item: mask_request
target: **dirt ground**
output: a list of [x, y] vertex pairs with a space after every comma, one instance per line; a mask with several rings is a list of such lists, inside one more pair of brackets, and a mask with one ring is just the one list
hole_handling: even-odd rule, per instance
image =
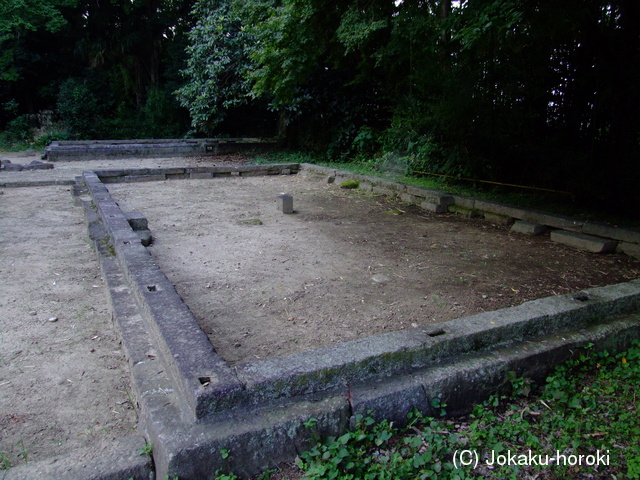
[[[89, 243], [82, 208], [74, 206], [70, 186], [41, 186], [24, 188], [0, 188], [0, 471], [8, 467], [66, 453], [80, 447], [92, 446], [97, 453], [101, 445], [117, 437], [135, 434], [137, 418], [131, 403], [128, 368], [112, 325], [107, 297], [96, 257]], [[141, 159], [75, 162], [57, 162], [53, 170], [25, 172], [0, 172], [0, 183], [72, 179], [86, 170], [101, 168], [213, 164], [211, 159]], [[27, 164], [40, 156], [0, 152], [0, 159], [9, 159], [14, 163]]]
[[[148, 216], [156, 241], [151, 250], [225, 358], [234, 363], [288, 353], [384, 331], [435, 322], [518, 303], [531, 298], [627, 280], [639, 276], [640, 264], [621, 256], [598, 256], [570, 250], [541, 238], [523, 238], [486, 223], [430, 214], [355, 191], [345, 191], [315, 178], [292, 177], [185, 180], [108, 186], [125, 210], [139, 210]], [[0, 463], [0, 469], [68, 452], [80, 446], [98, 448], [116, 437], [135, 433], [136, 415], [131, 403], [128, 369], [114, 330], [98, 263], [88, 241], [82, 208], [74, 206], [69, 185], [0, 189]], [[130, 159], [56, 162], [54, 170], [26, 172], [0, 172], [0, 183], [72, 179], [86, 170], [103, 168], [219, 165], [245, 161], [237, 156], [214, 158]], [[276, 210], [275, 197], [284, 191], [294, 195], [296, 214], [284, 215]], [[0, 158], [25, 164], [40, 157], [0, 153]], [[241, 222], [258, 218], [262, 225]]]
[[[343, 190], [318, 176], [255, 177], [108, 185], [110, 192], [124, 211], [141, 211], [148, 219], [155, 241], [149, 249], [196, 317], [219, 354], [232, 364], [284, 355], [383, 332], [436, 323], [481, 312], [516, 305], [532, 299], [631, 280], [640, 276], [640, 263], [622, 255], [593, 255], [550, 242], [548, 236], [526, 237], [481, 220], [465, 220], [452, 215], [434, 215], [411, 206], [355, 190]], [[294, 215], [285, 215], [277, 210], [276, 197], [285, 192], [294, 196]]]
[[81, 207], [74, 207], [69, 187], [7, 188], [0, 197], [0, 281], [2, 285], [0, 327], [0, 451], [3, 461], [12, 465], [64, 453], [74, 448], [132, 433], [137, 418], [130, 401], [127, 368], [112, 326], [104, 287], [95, 255], [89, 244]]

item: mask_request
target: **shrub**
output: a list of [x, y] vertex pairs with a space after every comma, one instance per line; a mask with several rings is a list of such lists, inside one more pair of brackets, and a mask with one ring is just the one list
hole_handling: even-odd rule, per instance
[[92, 91], [86, 79], [68, 78], [60, 87], [57, 104], [57, 109], [60, 116], [63, 121], [69, 128], [73, 135], [78, 138], [97, 138], [99, 131], [98, 127], [100, 115], [100, 110], [97, 98]]

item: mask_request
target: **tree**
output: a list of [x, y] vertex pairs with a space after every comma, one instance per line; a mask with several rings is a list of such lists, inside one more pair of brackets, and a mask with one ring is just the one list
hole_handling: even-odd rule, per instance
[[193, 16], [199, 19], [189, 34], [190, 43], [187, 49], [188, 58], [186, 67], [182, 73], [187, 80], [176, 93], [182, 105], [190, 111], [192, 127], [198, 131], [209, 133], [224, 120], [227, 109], [244, 104], [249, 100], [249, 85], [245, 78], [250, 67], [249, 60], [249, 51], [255, 41], [244, 28], [241, 20], [229, 1], [221, 1], [215, 4], [208, 1], [198, 1], [195, 6]]
[[[105, 2], [93, 0], [0, 0], [0, 13], [3, 21], [0, 25], [0, 43], [2, 47], [0, 79], [0, 105], [5, 104], [6, 115], [1, 120], [3, 124], [17, 115], [35, 114], [43, 110], [54, 110], [58, 104], [68, 107], [65, 116], [74, 111], [80, 113], [82, 104], [70, 109], [70, 102], [79, 101], [78, 95], [62, 98], [70, 92], [78, 92], [79, 84], [88, 90], [97, 102], [100, 117], [92, 124], [91, 135], [106, 136], [139, 135], [143, 132], [183, 132], [185, 127], [180, 117], [178, 102], [169, 93], [177, 88], [179, 69], [184, 66], [184, 39], [192, 25], [188, 16], [195, 0], [110, 0]], [[75, 88], [62, 88], [70, 79], [76, 82]], [[79, 117], [74, 124], [78, 136], [77, 126], [88, 122]], [[166, 128], [172, 122], [176, 128]]]
[[0, 127], [15, 118], [26, 113], [35, 113], [38, 108], [38, 99], [42, 96], [52, 98], [55, 88], [47, 89], [48, 82], [39, 81], [36, 77], [39, 66], [51, 72], [48, 54], [56, 43], [50, 40], [56, 35], [62, 35], [68, 24], [63, 11], [76, 5], [76, 0], [25, 0], [17, 2], [12, 0], [0, 0]]
[[16, 60], [16, 55], [22, 44], [26, 35], [30, 32], [43, 31], [54, 33], [59, 31], [68, 23], [60, 11], [60, 7], [73, 7], [78, 0], [27, 0], [18, 2], [11, 0], [0, 0], [0, 81], [9, 81], [14, 82], [19, 80], [21, 75], [21, 69]]

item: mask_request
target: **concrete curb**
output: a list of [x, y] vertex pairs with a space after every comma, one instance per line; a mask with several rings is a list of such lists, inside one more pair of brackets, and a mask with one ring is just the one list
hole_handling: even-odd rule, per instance
[[[131, 366], [134, 389], [140, 409], [141, 425], [153, 444], [157, 477], [210, 478], [218, 468], [248, 476], [294, 457], [319, 435], [339, 433], [352, 424], [355, 414], [362, 413], [403, 422], [411, 408], [431, 414], [431, 400], [439, 397], [453, 414], [463, 412], [480, 399], [499, 388], [508, 370], [539, 379], [556, 363], [568, 358], [579, 348], [591, 342], [598, 348], [622, 349], [640, 335], [640, 316], [630, 314], [640, 310], [640, 281], [592, 289], [578, 294], [540, 299], [514, 307], [458, 319], [434, 326], [387, 333], [284, 357], [246, 363], [231, 369], [215, 352], [181, 298], [140, 242], [124, 213], [119, 208], [96, 173], [87, 171], [83, 177], [97, 209], [85, 209], [111, 296], [114, 318]], [[451, 202], [449, 194], [428, 193], [440, 206]], [[315, 430], [302, 427], [310, 418], [316, 418]], [[125, 173], [110, 175], [103, 171], [102, 178], [126, 177]], [[385, 181], [380, 188], [391, 191], [394, 187]], [[232, 453], [228, 458], [221, 454], [224, 449]], [[159, 175], [151, 170], [143, 175]]]

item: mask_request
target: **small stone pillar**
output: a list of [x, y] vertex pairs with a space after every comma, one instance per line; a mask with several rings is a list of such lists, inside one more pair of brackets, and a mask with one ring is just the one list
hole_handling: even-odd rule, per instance
[[292, 214], [294, 210], [293, 209], [293, 196], [284, 194], [277, 197], [277, 204], [278, 210], [282, 211], [285, 214]]

